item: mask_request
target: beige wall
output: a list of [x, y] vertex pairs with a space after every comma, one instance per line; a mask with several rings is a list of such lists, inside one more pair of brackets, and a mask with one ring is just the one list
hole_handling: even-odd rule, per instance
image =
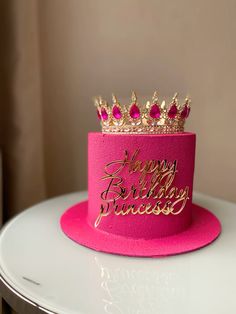
[[208, 194], [236, 201], [236, 147], [235, 143], [236, 133], [236, 106], [235, 102], [236, 80], [236, 21], [235, 17], [236, 1], [226, 0], [189, 1], [133, 0], [85, 0], [49, 0], [40, 2], [41, 51], [43, 99], [44, 107], [46, 150], [46, 167], [49, 174], [48, 187], [50, 195], [86, 188], [86, 139], [88, 131], [99, 130], [91, 98], [95, 95], [101, 94], [108, 97], [112, 91], [122, 98], [127, 97], [134, 88], [139, 95], [151, 95], [155, 88], [164, 95], [171, 95], [177, 90], [183, 97], [188, 92], [193, 100], [192, 114], [186, 129], [197, 132], [197, 154], [195, 178], [195, 189]]

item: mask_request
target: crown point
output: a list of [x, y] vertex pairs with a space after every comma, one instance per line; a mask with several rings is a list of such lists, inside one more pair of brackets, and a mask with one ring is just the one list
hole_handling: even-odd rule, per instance
[[165, 109], [166, 105], [165, 101], [163, 100], [161, 104], [161, 109]]
[[146, 103], [146, 107], [148, 110], [151, 106], [151, 105], [150, 101], [147, 101]]
[[134, 104], [137, 100], [137, 97], [135, 92], [133, 90], [132, 92], [131, 99]]
[[190, 105], [191, 100], [190, 99], [188, 96], [185, 98], [185, 103], [186, 105]]
[[95, 107], [98, 107], [99, 106], [99, 102], [98, 98], [94, 98], [94, 103]]
[[172, 99], [174, 103], [177, 99], [178, 95], [178, 93], [176, 92], [173, 97]]
[[99, 96], [98, 99], [99, 105], [102, 105], [103, 101], [101, 96]]
[[117, 103], [117, 99], [115, 95], [113, 93], [112, 95], [112, 100], [113, 104], [116, 104]]
[[158, 99], [158, 95], [157, 91], [155, 91], [152, 98], [153, 102], [153, 103], [157, 103]]

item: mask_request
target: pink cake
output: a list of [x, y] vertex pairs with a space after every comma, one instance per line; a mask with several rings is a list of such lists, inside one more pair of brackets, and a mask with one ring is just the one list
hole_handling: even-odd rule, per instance
[[221, 229], [219, 221], [212, 213], [192, 203], [193, 181], [196, 137], [194, 133], [184, 132], [184, 124], [190, 112], [190, 102], [187, 98], [185, 103], [180, 107], [176, 94], [168, 107], [163, 101], [161, 105], [155, 92], [152, 101], [143, 106], [138, 104], [135, 93], [129, 107], [122, 107], [114, 96], [112, 108], [100, 99], [96, 103], [98, 116], [101, 121], [102, 132], [89, 133], [88, 140], [88, 201], [77, 204], [71, 208], [62, 216], [61, 225], [64, 232], [72, 239], [81, 244], [99, 251], [124, 255], [141, 256], [159, 256], [175, 254], [193, 250], [204, 246], [213, 241], [219, 234]]

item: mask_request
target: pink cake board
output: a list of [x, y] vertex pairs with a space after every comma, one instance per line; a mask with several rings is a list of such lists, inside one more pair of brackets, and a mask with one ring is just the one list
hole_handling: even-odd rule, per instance
[[68, 237], [77, 243], [97, 251], [120, 255], [140, 257], [157, 257], [180, 254], [198, 249], [207, 245], [214, 241], [219, 235], [221, 231], [221, 226], [220, 222], [216, 216], [208, 210], [201, 207], [195, 204], [192, 205], [192, 222], [189, 228], [178, 234], [166, 237], [151, 239], [136, 239], [129, 237], [124, 237], [98, 230], [88, 223], [87, 219], [88, 203], [86, 200], [68, 209], [61, 217], [60, 223], [63, 231]]

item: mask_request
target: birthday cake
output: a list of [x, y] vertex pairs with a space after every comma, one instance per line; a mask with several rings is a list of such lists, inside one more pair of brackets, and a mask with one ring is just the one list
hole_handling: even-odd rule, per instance
[[190, 101], [187, 97], [182, 105], [178, 104], [177, 93], [168, 105], [164, 100], [160, 104], [156, 91], [150, 101], [143, 105], [138, 103], [135, 93], [133, 91], [130, 104], [122, 106], [113, 94], [113, 102], [112, 107], [100, 98], [95, 101], [98, 117], [101, 123], [102, 132], [90, 132], [88, 138], [88, 201], [77, 204], [65, 212], [61, 219], [61, 226], [66, 235], [78, 243], [96, 250], [116, 254], [135, 256], [160, 256], [171, 255], [191, 251], [209, 244], [219, 235], [221, 228], [219, 220], [208, 210], [192, 203], [196, 134], [184, 131], [184, 124], [190, 113]]

